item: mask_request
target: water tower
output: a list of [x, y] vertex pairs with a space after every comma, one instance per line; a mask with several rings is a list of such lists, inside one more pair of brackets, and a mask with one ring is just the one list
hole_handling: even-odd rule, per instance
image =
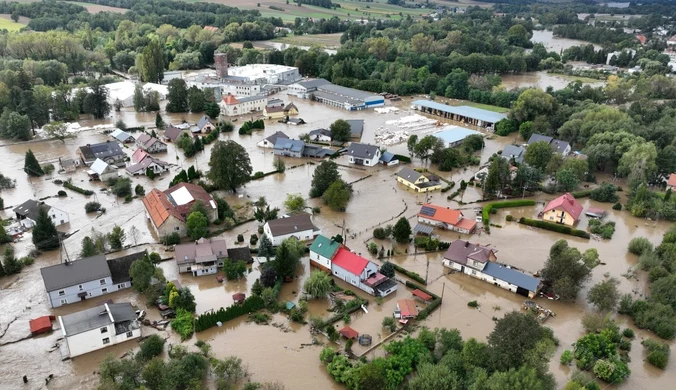
[[217, 72], [217, 76], [220, 80], [228, 76], [228, 66], [227, 53], [214, 53], [215, 68]]

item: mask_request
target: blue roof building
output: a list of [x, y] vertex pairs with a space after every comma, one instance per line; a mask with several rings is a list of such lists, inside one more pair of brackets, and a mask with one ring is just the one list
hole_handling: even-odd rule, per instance
[[385, 151], [382, 155], [380, 159], [380, 163], [385, 165], [386, 166], [397, 165], [399, 162], [398, 158], [393, 153]]
[[455, 147], [460, 145], [464, 140], [467, 136], [475, 134], [482, 135], [482, 133], [462, 127], [458, 126], [446, 126], [442, 131], [432, 134], [443, 141], [446, 147]]
[[277, 138], [274, 147], [274, 154], [277, 155], [295, 157], [302, 157], [305, 144], [303, 141], [283, 138], [282, 138]]
[[412, 108], [430, 114], [440, 116], [444, 118], [482, 127], [493, 127], [495, 123], [507, 118], [506, 114], [491, 111], [469, 106], [452, 106], [428, 100], [417, 100], [412, 102]]
[[486, 275], [490, 276], [508, 283], [516, 287], [535, 292], [539, 289], [540, 283], [540, 279], [517, 270], [492, 262], [487, 262], [482, 272]]

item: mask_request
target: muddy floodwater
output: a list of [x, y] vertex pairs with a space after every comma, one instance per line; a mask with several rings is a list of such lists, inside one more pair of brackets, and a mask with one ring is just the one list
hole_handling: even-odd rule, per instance
[[[592, 43], [586, 41], [566, 38], [554, 37], [553, 35], [553, 31], [547, 30], [534, 30], [531, 40], [534, 43], [542, 43], [548, 51], [554, 51], [560, 55], [566, 49], [573, 46], [581, 46], [590, 44]], [[594, 48], [597, 50], [601, 49], [601, 46], [594, 44]]]
[[[501, 86], [504, 86], [508, 90], [516, 88], [538, 88], [544, 90], [551, 86], [554, 90], [559, 90], [565, 88], [572, 82], [576, 80], [576, 78], [563, 75], [551, 74], [544, 71], [539, 71], [537, 72], [528, 72], [521, 74], [507, 74], [501, 76], [502, 83]], [[586, 79], [582, 83], [597, 87], [603, 85], [604, 81], [596, 81], [590, 82]]]
[[[11, 217], [11, 208], [30, 198], [52, 197], [45, 201], [68, 212], [71, 222], [58, 228], [73, 235], [64, 241], [65, 251], [44, 253], [18, 275], [0, 278], [0, 389], [46, 389], [44, 378], [53, 374], [49, 389], [91, 389], [98, 383], [95, 370], [108, 353], [118, 357], [139, 346], [133, 341], [62, 362], [58, 351], [48, 352], [59, 337], [59, 331], [29, 339], [28, 320], [43, 315], [62, 315], [82, 310], [109, 298], [117, 302], [129, 302], [147, 311], [149, 320], [160, 319], [157, 310], [146, 306], [145, 299], [130, 289], [57, 309], [50, 308], [39, 271], [41, 267], [59, 263], [65, 257], [77, 259], [82, 238], [94, 229], [105, 234], [116, 224], [128, 231], [134, 225], [140, 233], [136, 243], [170, 258], [156, 243], [139, 198], [127, 204], [101, 191], [103, 184], [88, 181], [85, 171], [29, 179], [22, 171], [24, 153], [30, 148], [41, 163], [56, 162], [59, 157], [74, 157], [77, 146], [111, 139], [97, 130], [81, 132], [75, 139], [14, 144], [0, 143], [0, 168], [4, 175], [17, 179], [17, 188], [0, 192], [8, 208], [0, 213], [3, 218]], [[536, 299], [537, 303], [554, 311], [558, 316], [547, 321], [560, 343], [550, 367], [561, 387], [572, 370], [558, 363], [560, 354], [584, 333], [579, 319], [590, 309], [585, 299], [588, 287], [607, 277], [618, 278], [623, 293], [631, 293], [638, 297], [647, 293], [644, 275], [628, 279], [621, 275], [637, 263], [636, 257], [626, 253], [626, 243], [634, 236], [644, 236], [657, 244], [670, 224], [633, 218], [625, 211], [613, 211], [610, 206], [585, 199], [582, 205], [608, 209], [608, 220], [617, 222], [615, 235], [608, 241], [589, 241], [526, 227], [505, 220], [506, 215], [534, 217], [553, 196], [544, 194], [536, 196], [538, 206], [500, 210], [490, 221], [503, 227], [491, 229], [491, 234], [463, 236], [456, 233], [438, 232], [444, 242], [462, 238], [497, 248], [498, 260], [534, 273], [542, 268], [551, 245], [559, 239], [566, 239], [581, 250], [596, 247], [604, 264], [594, 269], [592, 278], [576, 303], [565, 303]], [[317, 359], [322, 346], [313, 346], [309, 326], [292, 323], [284, 316], [277, 314], [272, 319], [278, 326], [249, 324], [244, 317], [198, 334], [184, 344], [191, 346], [198, 340], [210, 341], [215, 357], [238, 356], [247, 364], [254, 381], [281, 381], [289, 389], [339, 389]], [[430, 291], [443, 296], [443, 305], [421, 324], [431, 327], [458, 328], [465, 338], [473, 337], [484, 340], [494, 327], [492, 318], [520, 308], [522, 297], [463, 275], [448, 274], [441, 264], [443, 253], [415, 254], [414, 248], [397, 245], [388, 240], [376, 240], [377, 245], [396, 250], [397, 255], [391, 260], [428, 278]], [[398, 185], [393, 177], [400, 167], [361, 168], [348, 166], [345, 156], [337, 159], [343, 179], [353, 183], [354, 195], [345, 212], [333, 212], [325, 207], [314, 217], [316, 225], [328, 236], [341, 233], [345, 227], [348, 247], [377, 262], [365, 251], [374, 227], [391, 223], [400, 215], [413, 219], [425, 198]], [[350, 112], [330, 108], [317, 103], [279, 96], [295, 103], [307, 124], [298, 127], [267, 121], [265, 130], [250, 136], [240, 136], [236, 132], [222, 135], [220, 139], [232, 139], [243, 145], [249, 153], [254, 171], [272, 171], [274, 159], [271, 150], [258, 148], [255, 144], [278, 130], [294, 138], [315, 128], [327, 127], [338, 118], [365, 120], [363, 142], [373, 142], [376, 130], [389, 126], [384, 122], [409, 115], [410, 97], [398, 103], [399, 113], [378, 114], [372, 111]], [[232, 205], [240, 205], [264, 196], [272, 206], [282, 208], [287, 193], [299, 193], [307, 197], [316, 161], [286, 158], [287, 172], [247, 183], [237, 194], [224, 195]], [[219, 284], [214, 276], [194, 277], [178, 273], [174, 262], [170, 260], [159, 264], [169, 280], [177, 279], [195, 294], [198, 313], [231, 305], [233, 293], [248, 291], [259, 274], [260, 265], [254, 262], [246, 279]], [[635, 328], [625, 316], [617, 316], [621, 327], [631, 327], [638, 333], [631, 352], [631, 376], [622, 384], [610, 388], [633, 389], [668, 389], [676, 380], [676, 364], [672, 358], [666, 371], [656, 370], [643, 361], [640, 339], [655, 336]], [[368, 311], [354, 314], [350, 326], [359, 332], [371, 334], [375, 343], [388, 335], [381, 327], [383, 317], [391, 315], [398, 299], [409, 297], [410, 292], [401, 284], [398, 291], [378, 305], [372, 299]], [[207, 172], [211, 144], [197, 157], [187, 159], [170, 144], [169, 151], [158, 157], [175, 165], [170, 174], [154, 181], [141, 177], [132, 178], [134, 184], [143, 184], [147, 193], [153, 186], [164, 191], [175, 172], [193, 165]], [[129, 126], [154, 126], [154, 114], [138, 114], [128, 109], [103, 121], [81, 120], [83, 126], [114, 123], [120, 116]], [[299, 302], [304, 280], [309, 274], [308, 258], [304, 258], [296, 280], [283, 286], [280, 301]], [[52, 180], [69, 178], [79, 186], [96, 191], [90, 198], [68, 190], [68, 198], [54, 197], [60, 188]], [[221, 235], [230, 247], [236, 246], [237, 233], [247, 236], [257, 232], [257, 222], [243, 224]], [[475, 218], [476, 204], [461, 205], [446, 199], [446, 194], [433, 193], [429, 202], [462, 209], [467, 218]], [[481, 163], [516, 139], [491, 136], [481, 154]], [[83, 204], [95, 199], [108, 209], [101, 217], [84, 213]], [[477, 167], [441, 173], [446, 179], [457, 181], [469, 179]], [[308, 304], [310, 315], [328, 316], [328, 302], [319, 299]], [[199, 115], [169, 115], [162, 113], [166, 122], [196, 121]], [[29, 233], [15, 247], [18, 256], [25, 256], [31, 245]], [[480, 191], [469, 186], [462, 199], [465, 203], [480, 199]], [[173, 345], [181, 341], [169, 329], [159, 333]], [[388, 146], [389, 151], [406, 154], [406, 145]], [[480, 310], [466, 307], [471, 299], [479, 302]], [[310, 206], [323, 206], [319, 199], [308, 200]], [[145, 336], [159, 331], [144, 326]], [[383, 355], [382, 349], [376, 349], [367, 356]], [[353, 352], [360, 354], [367, 350], [356, 345]], [[28, 375], [29, 384], [24, 386], [20, 378]], [[587, 220], [583, 217], [579, 227], [586, 228]], [[130, 156], [135, 148], [124, 149]], [[108, 257], [122, 256], [125, 251]]]

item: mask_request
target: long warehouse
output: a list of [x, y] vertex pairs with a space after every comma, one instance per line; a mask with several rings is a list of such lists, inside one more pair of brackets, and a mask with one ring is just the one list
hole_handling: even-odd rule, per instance
[[411, 103], [413, 108], [422, 112], [442, 117], [448, 119], [464, 123], [482, 127], [492, 127], [501, 120], [507, 118], [506, 114], [499, 113], [469, 106], [452, 106], [428, 100], [416, 100]]

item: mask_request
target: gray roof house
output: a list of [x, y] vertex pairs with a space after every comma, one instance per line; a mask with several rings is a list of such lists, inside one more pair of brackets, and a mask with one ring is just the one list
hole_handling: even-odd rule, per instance
[[136, 145], [149, 153], [167, 152], [167, 145], [156, 138], [144, 133], [139, 136], [136, 141]]
[[167, 142], [175, 142], [177, 138], [181, 136], [184, 132], [185, 134], [185, 129], [181, 129], [173, 126], [169, 126], [164, 132], [162, 136], [162, 139]]
[[364, 121], [363, 119], [353, 120], [349, 119], [351, 120], [346, 120], [346, 121], [350, 126], [351, 135], [349, 136], [353, 139], [360, 140], [362, 136], [364, 127]]
[[126, 155], [117, 142], [107, 141], [106, 142], [94, 144], [88, 144], [77, 149], [76, 153], [82, 160], [85, 165], [90, 166], [99, 158], [109, 164], [119, 167], [124, 167], [127, 157]]
[[274, 147], [274, 154], [277, 155], [295, 157], [302, 157], [305, 145], [304, 141], [281, 138], [277, 138]]
[[379, 147], [375, 145], [365, 144], [353, 142], [350, 145], [347, 151], [349, 162], [357, 165], [374, 166], [379, 162], [381, 156], [381, 152]]
[[322, 232], [313, 223], [309, 214], [304, 213], [285, 218], [281, 218], [266, 222], [264, 226], [264, 231], [265, 233], [275, 246], [280, 245], [283, 240], [287, 238], [294, 237], [301, 241], [304, 241], [312, 239]]
[[115, 129], [110, 135], [118, 141], [124, 143], [131, 143], [135, 142], [135, 138], [133, 136], [126, 132], [122, 130], [118, 129]]
[[79, 356], [96, 350], [137, 338], [141, 336], [141, 328], [134, 309], [129, 302], [123, 303], [108, 303], [64, 316], [59, 316], [58, 320], [65, 343], [62, 347], [62, 358]]
[[276, 143], [279, 138], [288, 139], [290, 138], [284, 133], [280, 131], [278, 131], [268, 137], [257, 143], [257, 146], [265, 148], [273, 148]]
[[118, 281], [124, 278], [119, 276], [119, 272], [116, 268], [116, 274], [117, 283], [113, 281], [113, 275], [104, 254], [41, 268], [41, 273], [52, 307], [56, 307], [81, 301], [94, 297], [103, 295], [131, 287], [130, 281]]
[[508, 160], [514, 159], [516, 163], [522, 164], [525, 153], [525, 149], [521, 146], [513, 145], [507, 145], [503, 150], [501, 156], [502, 157]]
[[208, 239], [202, 238], [192, 243], [181, 244], [175, 246], [175, 258], [180, 272], [190, 272], [195, 276], [201, 276], [218, 272], [218, 267], [223, 267], [223, 261], [228, 255], [226, 241], [221, 239]]
[[32, 228], [36, 223], [40, 209], [45, 210], [52, 221], [57, 226], [70, 222], [69, 221], [69, 217], [66, 212], [49, 205], [41, 201], [36, 201], [31, 199], [26, 201], [12, 210], [15, 214], [15, 218], [20, 221], [21, 225], [27, 228]]
[[199, 120], [196, 125], [198, 129], [191, 131], [194, 133], [208, 133], [212, 131], [215, 127], [215, 126], [212, 122], [211, 118], [207, 115], [203, 115]]
[[527, 143], [529, 145], [535, 142], [545, 142], [549, 144], [553, 152], [561, 154], [566, 157], [571, 151], [571, 147], [569, 143], [565, 141], [558, 140], [551, 137], [535, 133], [536, 134], [532, 134]]
[[308, 135], [312, 141], [329, 142], [332, 140], [331, 131], [327, 129], [321, 128], [317, 129], [316, 129], [309, 132]]

